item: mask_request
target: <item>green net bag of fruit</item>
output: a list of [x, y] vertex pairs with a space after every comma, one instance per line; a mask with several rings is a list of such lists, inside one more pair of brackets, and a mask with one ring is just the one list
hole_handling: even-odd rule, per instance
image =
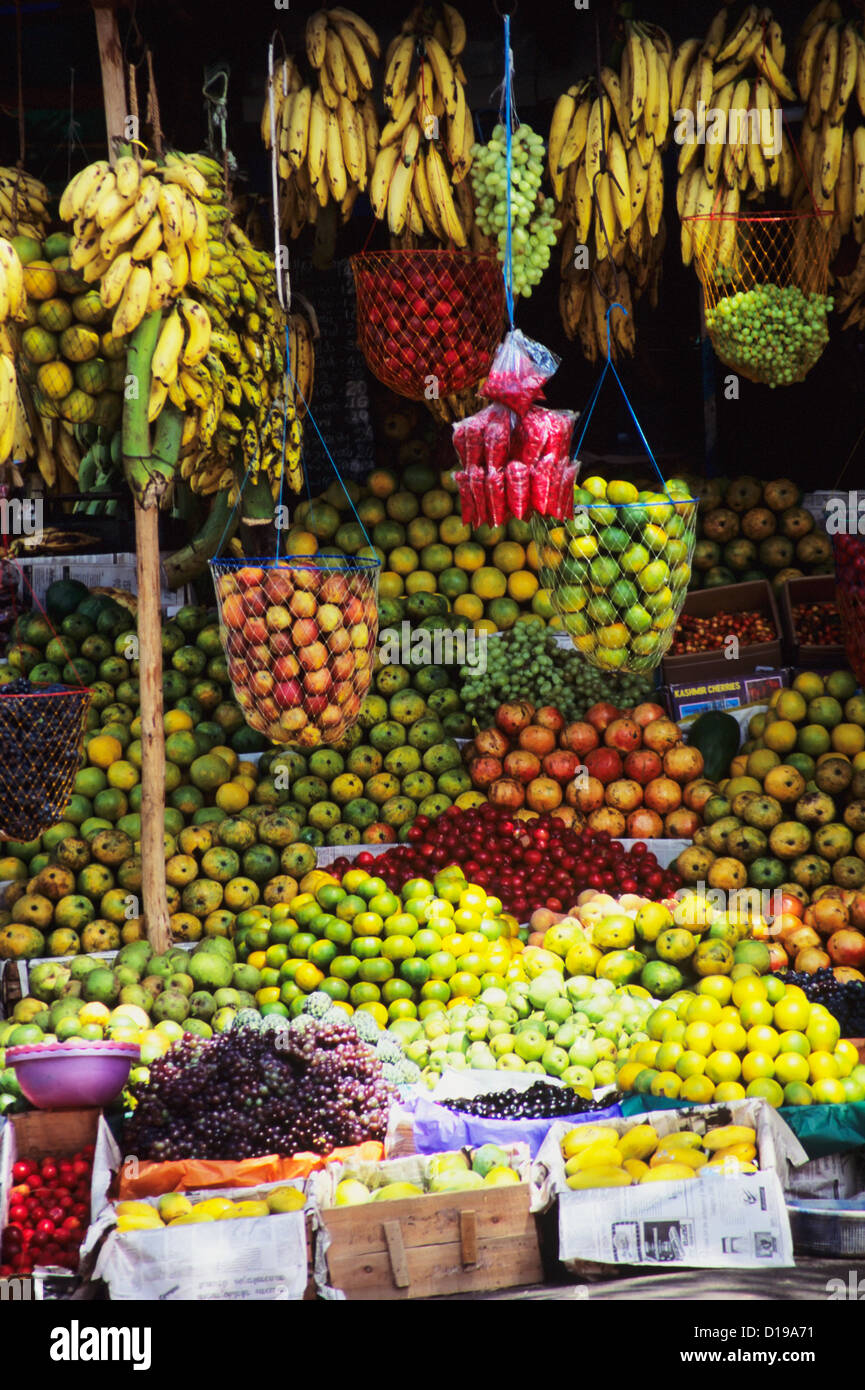
[[60, 820], [71, 795], [75, 776], [81, 764], [86, 719], [93, 693], [89, 688], [33, 685], [24, 677], [5, 685], [0, 692], [0, 837], [29, 842]]
[[828, 341], [828, 315], [834, 306], [828, 290], [831, 221], [834, 214], [813, 210], [743, 214], [722, 208], [683, 219], [684, 235], [690, 238], [694, 262], [705, 294], [705, 323], [715, 351], [721, 361], [748, 379], [775, 387], [802, 380], [820, 357]]
[[[675, 479], [665, 483], [610, 355], [591, 396], [575, 451], [578, 456], [608, 370], [614, 374], [648, 457], [659, 477], [659, 489], [640, 491], [632, 482], [590, 477], [575, 488], [573, 517], [564, 521], [533, 514], [533, 538], [539, 552], [539, 582], [550, 591], [552, 605], [577, 650], [598, 670], [643, 673], [656, 669], [670, 644], [687, 594], [696, 535], [697, 503], [684, 482]], [[611, 305], [607, 312], [608, 335], [610, 314], [619, 305]]]
[[234, 694], [250, 726], [277, 743], [312, 748], [339, 740], [355, 722], [371, 682], [378, 631], [377, 593], [380, 564], [377, 558], [322, 553], [311, 556], [253, 559], [218, 559], [210, 562], [217, 598], [221, 635]]

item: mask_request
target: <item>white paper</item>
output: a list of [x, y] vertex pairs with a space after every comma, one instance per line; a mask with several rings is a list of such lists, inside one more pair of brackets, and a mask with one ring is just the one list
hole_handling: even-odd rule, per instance
[[807, 1163], [807, 1154], [791, 1129], [765, 1100], [746, 1100], [727, 1104], [700, 1106], [684, 1111], [666, 1110], [601, 1121], [621, 1135], [641, 1124], [652, 1124], [661, 1137], [684, 1128], [703, 1133], [727, 1122], [755, 1128], [760, 1171], [752, 1175], [726, 1176], [720, 1174], [680, 1182], [639, 1184], [627, 1188], [574, 1191], [567, 1187], [561, 1140], [570, 1127], [563, 1121], [555, 1121], [535, 1160], [547, 1170], [559, 1200], [559, 1257], [563, 1262], [582, 1260], [613, 1264], [680, 1264], [701, 1267], [782, 1267], [793, 1263], [792, 1241], [783, 1190], [791, 1167]]

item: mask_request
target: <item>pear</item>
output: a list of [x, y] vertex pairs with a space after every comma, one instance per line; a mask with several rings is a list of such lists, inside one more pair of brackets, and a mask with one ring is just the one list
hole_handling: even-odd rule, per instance
[[446, 1173], [432, 1179], [429, 1189], [431, 1193], [440, 1193], [455, 1192], [483, 1187], [485, 1183], [480, 1173], [469, 1171], [454, 1172]]
[[355, 1179], [345, 1179], [337, 1185], [334, 1202], [336, 1206], [346, 1206], [367, 1203], [372, 1199], [372, 1195], [364, 1183]]
[[371, 1197], [375, 1201], [392, 1200], [397, 1200], [423, 1194], [422, 1189], [411, 1183], [405, 1182], [394, 1182], [376, 1190]]
[[160, 1216], [164, 1221], [169, 1222], [191, 1213], [193, 1209], [192, 1202], [182, 1193], [172, 1192], [161, 1195], [156, 1206]]

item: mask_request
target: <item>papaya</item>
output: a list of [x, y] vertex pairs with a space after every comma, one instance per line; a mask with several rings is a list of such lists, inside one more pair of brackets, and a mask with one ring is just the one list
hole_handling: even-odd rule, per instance
[[738, 751], [740, 742], [740, 726], [734, 717], [720, 710], [709, 710], [699, 715], [688, 732], [686, 742], [700, 751], [704, 761], [704, 777], [712, 781], [717, 781], [728, 775], [730, 764]]

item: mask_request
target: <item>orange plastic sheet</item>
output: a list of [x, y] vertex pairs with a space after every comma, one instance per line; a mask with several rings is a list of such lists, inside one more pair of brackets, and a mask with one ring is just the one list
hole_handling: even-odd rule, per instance
[[121, 1166], [116, 1195], [118, 1200], [130, 1200], [167, 1193], [202, 1189], [254, 1187], [268, 1183], [307, 1177], [331, 1164], [351, 1160], [382, 1161], [385, 1147], [380, 1142], [368, 1141], [360, 1145], [336, 1149], [326, 1156], [313, 1153], [302, 1153], [289, 1157], [269, 1155], [237, 1161], [182, 1160], [162, 1163], [145, 1162], [134, 1165], [126, 1162]]

